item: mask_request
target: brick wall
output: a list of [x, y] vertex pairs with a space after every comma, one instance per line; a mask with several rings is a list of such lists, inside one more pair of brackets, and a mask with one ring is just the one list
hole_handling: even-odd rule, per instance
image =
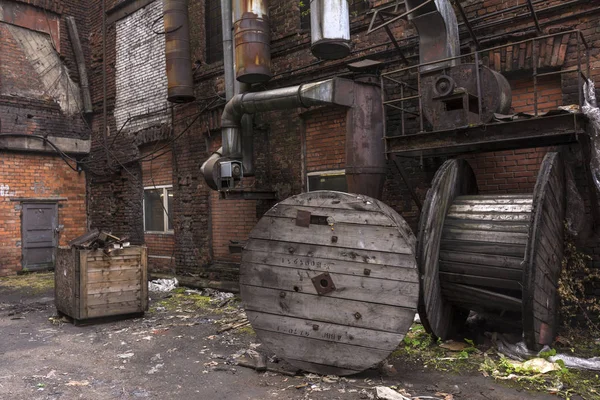
[[159, 125], [168, 121], [167, 102], [167, 86], [165, 52], [165, 35], [154, 33], [163, 31], [162, 23], [154, 23], [162, 21], [163, 1], [157, 0], [123, 19], [116, 22], [116, 78], [116, 102], [114, 112], [116, 124], [119, 129], [124, 126], [128, 130], [134, 130], [155, 125]]
[[[230, 254], [229, 245], [231, 241], [246, 241], [250, 232], [257, 223], [256, 212], [257, 207], [256, 201], [242, 200], [225, 200], [220, 198], [218, 192], [211, 191], [210, 196], [211, 206], [212, 246], [213, 256], [215, 261], [239, 262], [240, 258], [240, 254]], [[211, 149], [214, 151], [220, 147], [221, 141], [218, 136], [211, 142]], [[253, 187], [254, 183], [254, 178], [245, 178], [242, 183], [247, 187]]]
[[306, 167], [306, 172], [310, 172], [345, 169], [346, 117], [347, 110], [343, 108], [326, 107], [303, 114], [303, 118], [305, 127]]
[[64, 246], [71, 240], [84, 233], [87, 227], [86, 206], [85, 174], [72, 171], [59, 156], [16, 153], [1, 152], [0, 157], [0, 260], [0, 276], [13, 274], [21, 270], [21, 202], [12, 200], [20, 199], [61, 198], [59, 205], [59, 225], [64, 225], [64, 229], [60, 232], [59, 245]]

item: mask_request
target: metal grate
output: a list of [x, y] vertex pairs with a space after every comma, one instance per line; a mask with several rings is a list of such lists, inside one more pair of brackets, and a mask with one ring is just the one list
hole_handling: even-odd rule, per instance
[[206, 62], [209, 64], [223, 60], [222, 28], [222, 24], [220, 2], [219, 0], [206, 0], [205, 18], [206, 30]]

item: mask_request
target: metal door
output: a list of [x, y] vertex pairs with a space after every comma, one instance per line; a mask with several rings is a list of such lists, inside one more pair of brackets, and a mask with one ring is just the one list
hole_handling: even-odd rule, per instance
[[46, 269], [54, 267], [57, 244], [58, 212], [58, 205], [55, 203], [22, 203], [22, 263], [23, 269], [34, 270]]

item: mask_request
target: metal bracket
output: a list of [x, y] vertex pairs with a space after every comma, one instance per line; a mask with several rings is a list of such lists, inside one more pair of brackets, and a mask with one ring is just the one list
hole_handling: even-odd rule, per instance
[[335, 285], [329, 273], [323, 273], [319, 275], [312, 278], [313, 284], [316, 290], [319, 295], [324, 295], [332, 292], [336, 290]]

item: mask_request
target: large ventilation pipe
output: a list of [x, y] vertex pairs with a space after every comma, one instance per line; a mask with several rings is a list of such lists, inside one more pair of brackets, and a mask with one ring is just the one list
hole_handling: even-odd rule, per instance
[[208, 185], [215, 190], [221, 190], [222, 170], [219, 163], [230, 163], [232, 152], [239, 150], [239, 140], [243, 115], [276, 110], [294, 109], [300, 107], [306, 108], [324, 105], [338, 105], [348, 107], [346, 140], [347, 178], [349, 192], [367, 195], [374, 198], [381, 198], [386, 169], [383, 142], [383, 106], [381, 100], [380, 85], [366, 82], [355, 82], [346, 79], [334, 78], [319, 82], [261, 92], [240, 94], [233, 97], [231, 101], [226, 105], [221, 119], [223, 140], [223, 157], [215, 162], [216, 156], [205, 163], [202, 168], [202, 172]]
[[234, 36], [235, 34], [235, 54], [236, 76], [238, 81], [249, 84], [265, 82], [271, 79], [270, 29], [267, 0], [233, 0]]
[[188, 4], [187, 0], [164, 0], [164, 21], [166, 57], [166, 65], [168, 84], [168, 101], [174, 103], [184, 103], [191, 102], [195, 100], [190, 52], [190, 40], [188, 16]]
[[350, 51], [350, 29], [348, 0], [310, 0], [311, 28], [311, 52], [318, 58], [327, 60], [340, 59], [349, 55]]
[[[406, 0], [405, 2], [407, 11], [415, 10], [413, 13], [409, 14], [409, 18], [417, 30], [419, 37], [419, 43], [420, 63], [422, 64], [454, 57], [460, 55], [460, 45], [457, 19], [453, 7], [448, 0], [435, 0], [427, 5], [425, 0]], [[459, 59], [442, 63], [423, 66], [421, 69], [422, 72], [460, 64]]]

